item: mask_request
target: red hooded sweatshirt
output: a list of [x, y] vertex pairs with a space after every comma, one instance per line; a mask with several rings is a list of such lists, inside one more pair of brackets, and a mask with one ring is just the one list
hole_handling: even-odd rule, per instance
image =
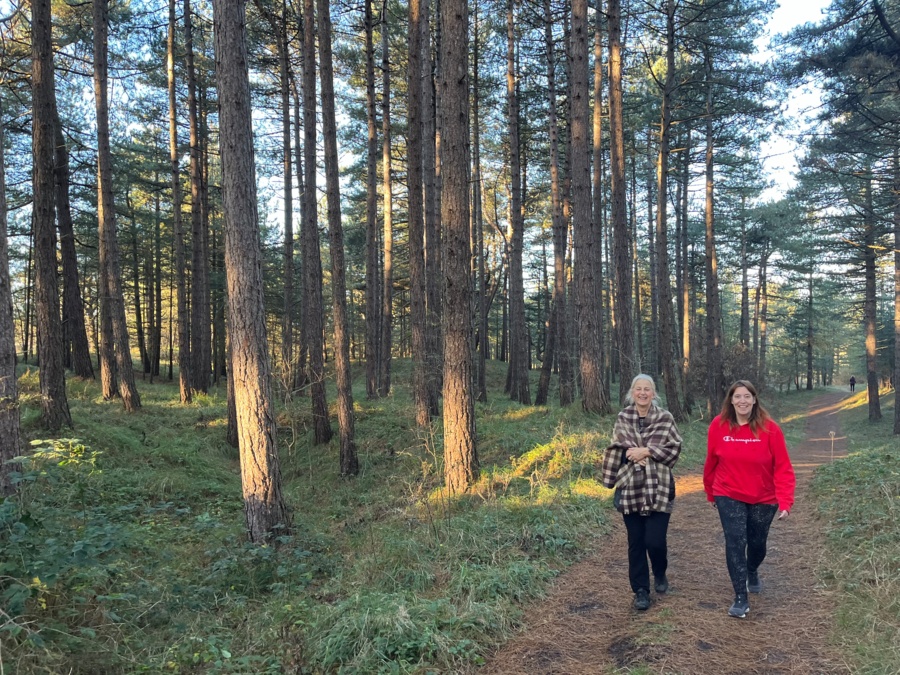
[[704, 486], [708, 499], [711, 503], [715, 496], [723, 496], [751, 504], [778, 504], [779, 510], [790, 510], [794, 502], [795, 475], [788, 453], [783, 433], [779, 426], [770, 419], [755, 437], [749, 424], [733, 427], [716, 416], [708, 429], [707, 457], [704, 469]]

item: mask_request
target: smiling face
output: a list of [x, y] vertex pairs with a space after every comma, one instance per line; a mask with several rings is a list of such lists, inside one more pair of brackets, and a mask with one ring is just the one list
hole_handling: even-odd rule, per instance
[[631, 391], [631, 397], [638, 409], [643, 411], [648, 409], [652, 402], [655, 396], [655, 387], [650, 381], [643, 379], [639, 379], [633, 385]]
[[746, 387], [740, 386], [734, 390], [731, 398], [731, 402], [734, 408], [739, 422], [746, 423], [749, 419], [756, 401], [752, 393]]

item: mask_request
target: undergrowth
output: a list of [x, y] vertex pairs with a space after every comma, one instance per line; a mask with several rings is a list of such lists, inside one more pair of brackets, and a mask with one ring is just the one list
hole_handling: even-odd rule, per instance
[[[34, 443], [18, 475], [19, 495], [0, 503], [0, 671], [23, 673], [417, 673], [470, 671], [519, 627], [523, 607], [538, 598], [565, 567], [601, 543], [611, 519], [610, 491], [598, 484], [598, 462], [615, 418], [586, 415], [577, 403], [567, 408], [521, 406], [503, 397], [504, 364], [491, 363], [490, 402], [476, 404], [481, 477], [463, 498], [449, 499], [443, 491], [440, 419], [430, 435], [416, 432], [404, 363], [396, 362], [394, 394], [371, 401], [356, 391], [356, 427], [361, 473], [349, 481], [338, 476], [339, 442], [313, 447], [309, 400], [300, 396], [279, 402], [279, 450], [286, 498], [293, 514], [293, 531], [272, 546], [251, 546], [244, 534], [238, 452], [225, 443], [225, 390], [196, 397], [190, 405], [179, 404], [177, 387], [167, 382], [139, 383], [144, 408], [128, 416], [117, 401], [103, 401], [96, 384], [71, 379], [68, 390], [75, 428], [64, 438], [46, 439], [38, 424], [38, 382], [34, 368], [20, 376], [23, 432]], [[697, 418], [680, 426], [685, 442], [679, 472], [703, 463], [707, 419]]]
[[892, 395], [885, 397], [882, 403], [884, 418], [880, 423], [869, 423], [864, 393], [853, 398], [841, 413], [842, 430], [847, 439], [849, 456], [819, 469], [813, 484], [822, 514], [826, 520], [828, 553], [822, 572], [823, 580], [837, 591], [837, 639], [854, 665], [854, 672], [878, 674], [900, 673], [900, 438], [892, 434]]

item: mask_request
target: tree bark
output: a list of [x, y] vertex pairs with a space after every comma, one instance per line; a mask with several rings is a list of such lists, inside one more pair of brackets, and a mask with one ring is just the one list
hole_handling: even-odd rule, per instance
[[32, 4], [32, 94], [33, 202], [32, 213], [35, 259], [35, 290], [42, 424], [47, 431], [56, 432], [64, 425], [72, 426], [66, 392], [59, 293], [57, 283], [54, 193], [54, 168], [53, 63], [51, 32], [51, 12], [49, 0], [35, 0]]
[[79, 378], [94, 379], [94, 372], [86, 329], [84, 305], [81, 292], [81, 286], [75, 242], [74, 228], [69, 197], [70, 175], [68, 150], [63, 133], [57, 106], [54, 86], [53, 91], [53, 109], [55, 140], [55, 160], [56, 210], [63, 278], [63, 293], [62, 312], [66, 363]]
[[[596, 301], [598, 305], [601, 329], [598, 336], [601, 367], [604, 374], [602, 384], [604, 397], [609, 401], [610, 384], [609, 379], [609, 359], [607, 349], [606, 328], [607, 286], [604, 274], [605, 207], [604, 202], [604, 185], [605, 179], [602, 127], [603, 111], [603, 82], [602, 39], [600, 11], [595, 11], [594, 46], [594, 100], [592, 146], [593, 152], [592, 196], [593, 202], [593, 237], [597, 249], [595, 257], [595, 272], [598, 285]], [[573, 378], [571, 371], [571, 358], [567, 326], [568, 320], [568, 311], [562, 314], [563, 326], [566, 330], [566, 335], [558, 338], [560, 353], [560, 405], [566, 405], [572, 401]], [[565, 264], [566, 242], [563, 240], [562, 263]], [[562, 282], [565, 293], [565, 277]], [[562, 226], [567, 227], [564, 219]]]
[[0, 106], [0, 496], [5, 497], [14, 493], [15, 487], [10, 480], [10, 474], [17, 469], [10, 461], [21, 454], [20, 422], [16, 372], [16, 348], [11, 286], [9, 272], [8, 225], [5, 179], [4, 138], [4, 122]]
[[261, 259], [251, 119], [251, 108], [245, 28], [244, 2], [240, 0], [216, 0], [213, 6], [217, 81], [219, 98], [229, 330], [232, 337], [232, 366], [238, 426], [242, 481], [247, 531], [252, 542], [262, 543], [290, 529], [289, 515], [282, 496], [280, 467], [277, 452], [275, 414], [271, 396], [270, 369], [266, 340]]
[[112, 161], [109, 132], [109, 119], [107, 81], [108, 67], [108, 0], [93, 0], [94, 51], [94, 87], [97, 116], [98, 166], [98, 219], [99, 227], [101, 286], [105, 291], [109, 317], [112, 327], [119, 394], [126, 411], [133, 412], [141, 407], [140, 397], [136, 387], [126, 319], [115, 211], [112, 182]]
[[618, 348], [619, 382], [619, 402], [623, 402], [635, 373], [635, 353], [632, 294], [631, 239], [626, 210], [626, 180], [624, 146], [622, 83], [621, 11], [620, 0], [608, 0], [610, 129], [611, 224], [613, 232], [613, 257], [615, 284], [615, 294], [616, 340]]
[[331, 439], [333, 432], [330, 424], [325, 385], [324, 356], [324, 317], [323, 278], [319, 237], [316, 188], [317, 184], [316, 165], [316, 52], [315, 45], [316, 37], [314, 0], [304, 0], [303, 15], [303, 75], [305, 178], [304, 194], [305, 206], [303, 233], [303, 262], [306, 302], [304, 319], [307, 333], [309, 357], [309, 377], [314, 425], [314, 443], [325, 444]]
[[868, 418], [870, 422], [880, 421], [882, 417], [879, 394], [877, 355], [877, 304], [878, 300], [877, 277], [877, 252], [876, 247], [877, 237], [875, 217], [873, 209], [873, 200], [872, 177], [870, 172], [865, 178], [864, 193], [865, 202], [864, 219], [864, 262], [865, 284], [864, 315], [866, 330], [865, 348], [866, 356], [868, 408]]
[[209, 273], [208, 262], [208, 237], [203, 216], [203, 206], [202, 171], [196, 74], [194, 64], [191, 0], [184, 0], [185, 61], [188, 95], [188, 117], [190, 133], [190, 165], [192, 238], [191, 291], [191, 326], [190, 330], [192, 374], [191, 379], [192, 386], [196, 391], [207, 392], [209, 387], [211, 352]]
[[355, 440], [351, 368], [347, 319], [344, 244], [340, 205], [338, 153], [331, 42], [332, 31], [329, 4], [329, 0], [318, 0], [319, 51], [326, 190], [330, 240], [334, 335], [335, 366], [337, 385], [338, 416], [340, 435], [340, 472], [342, 476], [356, 475], [359, 469]]
[[173, 237], [177, 314], [177, 341], [180, 397], [183, 404], [190, 403], [192, 399], [190, 326], [187, 296], [185, 251], [181, 203], [182, 199], [179, 163], [179, 150], [177, 132], [177, 110], [175, 72], [175, 50], [176, 0], [169, 0], [169, 11], [167, 49], [167, 66], [169, 113], [169, 145], [171, 170]]
[[[481, 132], [480, 124], [471, 124], [473, 155], [472, 161], [473, 169], [473, 201], [472, 205], [473, 221], [473, 243], [477, 260], [477, 281], [479, 292], [476, 297], [478, 326], [477, 339], [476, 388], [478, 401], [487, 402], [486, 364], [489, 341], [488, 334], [488, 315], [489, 305], [486, 286], [486, 270], [484, 241], [483, 186], [481, 159]], [[480, 120], [480, 68], [481, 54], [479, 6], [476, 0], [473, 27], [474, 32], [472, 50], [473, 56], [472, 71], [473, 75], [472, 92], [472, 119]]]
[[383, 270], [380, 345], [381, 349], [379, 387], [379, 396], [387, 396], [391, 390], [393, 302], [393, 210], [390, 106], [391, 102], [388, 17], [387, 0], [383, 1], [381, 13], [382, 64], [382, 165], [383, 187]]
[[408, 130], [407, 134], [408, 158], [408, 181], [410, 312], [412, 344], [414, 410], [417, 424], [421, 429], [430, 425], [431, 416], [437, 412], [437, 401], [432, 399], [432, 392], [429, 387], [426, 333], [427, 312], [426, 301], [423, 181], [422, 96], [421, 78], [422, 66], [422, 24], [421, 0], [409, 0], [409, 44], [407, 82]]
[[706, 360], [707, 370], [707, 412], [711, 417], [719, 409], [725, 390], [722, 355], [721, 310], [719, 293], [715, 233], [714, 200], [714, 161], [713, 104], [712, 77], [713, 69], [709, 46], [704, 48], [704, 63], [707, 93], [706, 110], [705, 195], [705, 232], [707, 328]]
[[440, 160], [438, 151], [440, 139], [438, 135], [440, 110], [436, 108], [431, 42], [430, 13], [430, 0], [421, 0], [422, 58], [421, 86], [422, 90], [422, 132], [424, 215], [426, 302], [426, 348], [428, 400], [432, 406], [431, 415], [436, 416], [439, 412], [438, 404], [442, 384], [443, 342], [441, 332], [441, 284], [442, 272], [441, 223], [439, 209], [440, 192], [439, 187]]
[[377, 142], [374, 51], [374, 19], [372, 7], [374, 0], [363, 0], [365, 36], [367, 145], [366, 160], [366, 271], [365, 311], [366, 325], [366, 392], [368, 400], [378, 398], [381, 351], [380, 346], [381, 316], [379, 278], [380, 274], [379, 239], [377, 215]]
[[446, 489], [451, 494], [459, 494], [468, 489], [477, 478], [479, 467], [476, 445], [476, 434], [472, 380], [472, 350], [469, 221], [468, 100], [468, 13], [466, 0], [441, 0], [441, 26], [442, 30], [440, 87], [443, 104], [442, 182], [441, 219], [445, 229], [444, 286], [445, 305], [443, 315], [443, 325], [445, 345], [444, 372], [444, 464]]
[[599, 338], [602, 328], [598, 297], [601, 285], [595, 275], [598, 268], [596, 257], [599, 253], [593, 222], [591, 186], [589, 115], [590, 98], [589, 87], [589, 52], [588, 43], [587, 0], [574, 0], [571, 5], [572, 17], [569, 56], [571, 87], [570, 163], [573, 237], [575, 249], [575, 287], [580, 357], [579, 364], [583, 409], [588, 412], [602, 414], [609, 412], [610, 406], [603, 380], [603, 366]]
[[519, 110], [516, 67], [515, 0], [507, 0], [507, 57], [506, 84], [509, 144], [510, 188], [510, 229], [508, 262], [509, 274], [509, 381], [508, 388], [511, 399], [527, 405], [531, 403], [529, 375], [527, 329], [525, 309], [523, 267], [525, 226], [522, 193], [522, 179]]
[[668, 176], [672, 119], [672, 99], [675, 82], [675, 0], [667, 0], [666, 10], [667, 18], [667, 70], [662, 92], [660, 141], [657, 171], [657, 211], [656, 215], [657, 273], [656, 286], [658, 290], [658, 353], [666, 394], [666, 406], [676, 421], [681, 422], [686, 419], [680, 400], [674, 349], [675, 338], [668, 250]]

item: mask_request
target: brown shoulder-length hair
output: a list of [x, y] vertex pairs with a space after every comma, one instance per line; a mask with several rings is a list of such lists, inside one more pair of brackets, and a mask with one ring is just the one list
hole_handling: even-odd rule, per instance
[[749, 425], [755, 437], [757, 436], [760, 430], [764, 429], [771, 417], [767, 410], [761, 405], [757, 391], [751, 382], [744, 380], [736, 380], [729, 388], [725, 395], [720, 413], [720, 419], [724, 425], [726, 423], [731, 427], [739, 426], [734, 406], [732, 402], [733, 395], [737, 388], [742, 387], [746, 388], [751, 394], [756, 399], [749, 418]]

